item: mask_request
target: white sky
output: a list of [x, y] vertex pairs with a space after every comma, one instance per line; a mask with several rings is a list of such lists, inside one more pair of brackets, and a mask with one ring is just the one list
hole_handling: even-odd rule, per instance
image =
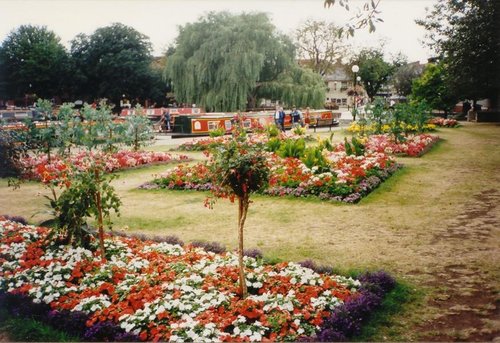
[[[355, 13], [354, 9], [365, 2], [360, 0], [350, 0], [351, 11], [347, 12], [337, 4], [329, 8], [324, 7], [324, 0], [0, 0], [0, 42], [2, 42], [12, 30], [23, 24], [44, 25], [58, 35], [65, 46], [69, 48], [69, 42], [79, 33], [91, 34], [95, 29], [117, 22], [130, 26], [149, 37], [153, 45], [155, 56], [159, 56], [174, 41], [177, 34], [177, 27], [196, 20], [209, 11], [218, 11], [225, 10], [235, 13], [260, 11], [268, 13], [275, 26], [284, 33], [291, 34], [295, 28], [308, 19], [323, 20], [342, 25]], [[425, 61], [432, 54], [421, 44], [425, 31], [414, 23], [415, 19], [425, 17], [425, 7], [431, 7], [437, 0], [381, 0], [379, 8], [382, 12], [380, 16], [385, 22], [377, 24], [375, 33], [369, 34], [367, 30], [357, 31], [352, 42], [355, 46], [378, 46], [381, 39], [385, 42], [384, 50], [388, 56], [400, 52], [408, 56], [409, 61]]]

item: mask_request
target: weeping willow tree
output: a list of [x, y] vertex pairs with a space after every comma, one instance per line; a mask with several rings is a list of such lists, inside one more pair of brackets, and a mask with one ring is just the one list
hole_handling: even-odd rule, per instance
[[226, 12], [212, 13], [200, 18], [197, 23], [191, 23], [179, 28], [179, 34], [176, 40], [175, 52], [168, 59], [165, 73], [172, 82], [177, 101], [198, 104], [210, 111], [227, 111], [244, 110], [248, 107], [254, 107], [259, 99], [264, 98], [279, 100], [299, 106], [317, 107], [323, 105], [325, 90], [324, 82], [310, 72], [300, 68], [294, 61], [295, 52], [291, 39], [278, 33], [266, 14], [260, 13], [233, 15]]

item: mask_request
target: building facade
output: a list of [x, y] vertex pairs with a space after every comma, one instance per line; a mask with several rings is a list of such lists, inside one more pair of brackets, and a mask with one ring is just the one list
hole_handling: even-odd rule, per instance
[[[354, 80], [354, 76], [349, 65], [345, 65], [337, 63], [334, 67], [332, 72], [324, 76], [325, 85], [327, 86], [327, 91], [325, 97], [325, 107], [330, 107], [334, 105], [341, 107], [351, 107], [354, 103], [356, 97], [359, 105], [366, 96], [366, 94], [360, 82], [357, 82], [355, 90]], [[353, 93], [357, 94], [355, 97]]]

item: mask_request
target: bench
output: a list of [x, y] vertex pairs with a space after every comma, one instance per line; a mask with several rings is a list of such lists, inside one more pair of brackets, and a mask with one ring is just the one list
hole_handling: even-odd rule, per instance
[[309, 125], [310, 128], [314, 128], [314, 132], [316, 132], [316, 128], [321, 127], [329, 127], [329, 131], [331, 131], [332, 126], [338, 126], [339, 124], [339, 122], [334, 118], [332, 119], [313, 119], [313, 120]]

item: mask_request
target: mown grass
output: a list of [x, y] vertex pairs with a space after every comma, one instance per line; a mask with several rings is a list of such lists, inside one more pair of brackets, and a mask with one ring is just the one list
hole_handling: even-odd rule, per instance
[[[500, 189], [498, 170], [500, 163], [500, 125], [465, 124], [462, 128], [437, 130], [443, 140], [420, 158], [396, 158], [406, 166], [387, 180], [359, 203], [354, 205], [324, 202], [314, 198], [281, 198], [253, 195], [245, 228], [245, 244], [246, 248], [259, 247], [269, 261], [314, 259], [318, 264], [331, 265], [339, 272], [346, 273], [352, 270], [372, 270], [383, 269], [395, 276], [403, 284], [414, 285], [408, 301], [403, 303], [401, 312], [388, 311], [389, 324], [383, 322], [368, 336], [361, 336], [361, 340], [387, 340], [404, 341], [417, 339], [423, 323], [438, 316], [441, 309], [424, 305], [422, 298], [429, 299], [444, 292], [439, 285], [439, 277], [446, 266], [460, 263], [471, 268], [471, 273], [482, 275], [482, 287], [496, 288], [498, 269], [492, 258], [498, 246], [498, 235], [479, 243], [474, 240], [437, 240], [440, 234], [453, 225], [456, 218], [467, 212], [471, 204], [477, 204], [477, 194]], [[114, 184], [123, 202], [121, 216], [114, 219], [114, 229], [162, 235], [175, 235], [186, 242], [195, 240], [216, 241], [233, 250], [237, 245], [237, 206], [226, 200], [219, 200], [212, 211], [202, 206], [208, 193], [190, 191], [138, 190], [139, 185], [152, 179], [152, 175], [174, 166], [166, 165], [121, 172]], [[45, 200], [36, 193], [47, 193], [41, 185], [30, 182], [14, 192], [6, 187], [6, 180], [0, 180], [0, 214], [22, 215], [29, 219], [32, 213], [43, 208]], [[333, 139], [341, 142], [346, 134], [336, 131]], [[189, 153], [196, 161], [204, 158], [201, 152]], [[30, 219], [34, 224], [46, 217], [39, 215]], [[328, 132], [321, 132], [322, 137], [330, 136]], [[415, 292], [418, 296], [412, 301]]]
[[398, 282], [393, 290], [386, 294], [381, 306], [372, 313], [368, 321], [363, 325], [360, 333], [351, 340], [359, 342], [373, 341], [377, 342], [390, 340], [397, 341], [404, 341], [409, 338], [403, 335], [404, 327], [399, 318], [404, 318], [405, 314], [408, 314], [415, 307], [422, 304], [423, 298], [423, 292], [406, 283]]

